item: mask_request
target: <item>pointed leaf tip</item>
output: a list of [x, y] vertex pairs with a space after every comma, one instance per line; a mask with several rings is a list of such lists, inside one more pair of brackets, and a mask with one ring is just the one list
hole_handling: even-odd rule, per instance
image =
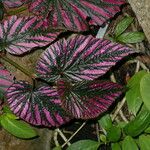
[[11, 110], [18, 116], [22, 119], [34, 125], [41, 125], [49, 127], [58, 126], [59, 126], [69, 121], [71, 119], [70, 118], [61, 107], [60, 104], [60, 100], [58, 94], [56, 90], [52, 88], [47, 86], [43, 86], [39, 88], [34, 90], [32, 89], [33, 87], [26, 82], [22, 81], [18, 81], [20, 82], [14, 83], [7, 91], [7, 95], [6, 93], [8, 103], [9, 105]]

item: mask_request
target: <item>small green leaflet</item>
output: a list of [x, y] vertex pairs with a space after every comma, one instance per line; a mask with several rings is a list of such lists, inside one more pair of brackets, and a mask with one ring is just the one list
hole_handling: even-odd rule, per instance
[[148, 110], [150, 110], [150, 74], [149, 73], [145, 75], [142, 79], [140, 83], [140, 90], [142, 99], [144, 103]]
[[133, 21], [133, 18], [131, 17], [126, 17], [122, 19], [117, 25], [114, 32], [115, 32], [115, 37], [117, 37], [123, 33], [129, 26]]
[[98, 120], [98, 122], [100, 126], [101, 127], [105, 129], [105, 130], [109, 130], [112, 126], [112, 122], [111, 118], [109, 114], [107, 114], [105, 115]]
[[78, 141], [74, 143], [69, 147], [68, 146], [67, 150], [97, 150], [100, 144], [101, 143], [96, 142], [98, 141], [88, 140], [82, 140]]
[[107, 137], [108, 141], [112, 142], [116, 142], [120, 139], [121, 135], [121, 129], [120, 128], [116, 126], [112, 126], [108, 131], [107, 133]]
[[127, 105], [128, 105], [129, 112], [132, 112], [135, 116], [141, 106], [142, 102], [142, 100], [140, 92], [140, 82], [142, 78], [146, 73], [147, 75], [146, 71], [141, 71], [137, 73], [129, 80], [129, 81], [127, 85], [127, 87], [129, 90], [127, 91], [125, 96], [126, 96]]
[[[137, 145], [133, 138], [129, 136], [126, 136], [122, 143], [122, 150], [139, 150]], [[143, 148], [143, 150], [144, 150], [144, 149]]]
[[144, 33], [136, 31], [134, 32], [130, 32], [124, 33], [117, 37], [117, 41], [123, 43], [129, 44], [130, 43], [135, 43], [142, 42], [145, 38], [145, 37]]
[[111, 149], [114, 150], [121, 150], [121, 148], [119, 143], [111, 143]]
[[6, 130], [11, 134], [19, 138], [28, 139], [28, 138], [32, 138], [36, 136], [37, 136], [37, 134], [34, 129], [31, 128], [30, 125], [20, 120], [17, 120], [13, 119], [7, 115], [3, 115], [1, 118], [1, 121], [0, 119], [2, 127]]

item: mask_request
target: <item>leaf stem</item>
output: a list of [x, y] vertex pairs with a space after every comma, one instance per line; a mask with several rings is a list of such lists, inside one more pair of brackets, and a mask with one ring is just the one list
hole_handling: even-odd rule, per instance
[[24, 68], [19, 65], [15, 62], [9, 58], [5, 56], [0, 55], [0, 58], [12, 65], [16, 68], [22, 72], [26, 75], [32, 78], [33, 79], [37, 78], [36, 77], [36, 76]]
[[10, 15], [15, 15], [26, 10], [27, 10], [27, 6], [23, 6], [18, 8], [17, 9], [8, 11], [7, 14]]

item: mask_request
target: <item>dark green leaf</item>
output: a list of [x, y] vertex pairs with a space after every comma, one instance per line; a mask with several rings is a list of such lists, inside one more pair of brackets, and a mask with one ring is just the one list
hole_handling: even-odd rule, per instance
[[3, 3], [1, 1], [0, 4], [0, 20], [2, 20], [3, 19], [4, 11]]
[[111, 145], [111, 149], [114, 150], [121, 150], [120, 144], [118, 143], [112, 143]]
[[19, 118], [23, 119], [28, 122], [34, 125], [42, 125], [50, 127], [55, 126], [59, 126], [69, 121], [70, 120], [70, 116], [61, 108], [61, 100], [57, 92], [57, 90], [52, 87], [48, 86], [41, 86], [33, 90], [33, 87], [27, 82], [23, 81], [19, 81], [15, 83], [7, 90], [6, 96], [7, 98], [7, 103], [9, 104], [10, 108], [16, 116], [19, 116]]
[[150, 148], [150, 135], [145, 136], [147, 135], [141, 135], [139, 138], [139, 142], [140, 150], [149, 150]]
[[136, 143], [132, 137], [128, 136], [126, 136], [122, 143], [122, 150], [138, 150], [138, 147]]
[[133, 21], [133, 18], [131, 17], [126, 17], [122, 19], [117, 25], [115, 29], [115, 37], [116, 37], [123, 33]]
[[141, 71], [137, 73], [129, 80], [129, 81], [127, 85], [127, 86], [129, 89], [126, 93], [126, 99], [128, 107], [128, 110], [134, 114], [135, 116], [141, 106], [142, 102], [142, 100], [140, 92], [140, 82], [142, 78], [146, 73], [147, 75], [147, 72], [145, 71]]
[[[126, 2], [125, 0], [116, 0], [118, 1], [112, 0], [62, 0], [25, 0], [29, 2], [29, 11], [40, 17], [38, 18], [43, 18], [43, 20], [47, 22], [50, 27], [55, 28], [66, 28], [67, 30], [80, 31], [84, 31], [89, 29], [89, 25], [101, 25], [112, 17], [121, 9], [118, 7]], [[86, 18], [90, 18], [89, 22], [87, 22]]]
[[107, 114], [105, 115], [98, 120], [98, 122], [100, 126], [101, 127], [105, 129], [106, 130], [110, 129], [112, 126], [112, 122], [111, 118], [109, 114]]
[[30, 126], [30, 125], [20, 120], [15, 120], [10, 118], [6, 115], [4, 115], [1, 119], [1, 124], [3, 128], [13, 135], [19, 138], [26, 138], [24, 139], [32, 138], [36, 136], [37, 136], [37, 134]]
[[97, 142], [92, 140], [80, 140], [80, 141], [73, 143], [69, 148], [68, 146], [67, 150], [97, 150], [100, 144], [100, 143]]
[[124, 33], [117, 37], [117, 41], [124, 43], [135, 43], [142, 42], [145, 38], [145, 37], [144, 33], [135, 31], [136, 32], [130, 32]]
[[121, 92], [123, 88], [119, 85], [115, 83], [108, 81], [99, 80], [95, 81], [78, 82], [78, 83], [72, 85], [71, 83], [66, 80], [59, 80], [57, 83], [58, 88], [58, 93], [61, 98], [62, 98], [61, 102], [62, 104], [61, 105], [68, 113], [76, 118], [87, 119], [93, 118], [97, 117], [108, 109], [115, 99], [120, 96], [122, 92]]
[[140, 83], [140, 90], [142, 99], [144, 103], [148, 110], [150, 110], [150, 74], [146, 74], [142, 79]]
[[113, 126], [108, 130], [107, 135], [107, 137], [108, 141], [115, 142], [116, 142], [120, 139], [121, 135], [121, 129], [119, 127]]
[[0, 23], [0, 48], [1, 50], [5, 50], [10, 53], [12, 54], [19, 55], [28, 52], [32, 49], [36, 47], [42, 47], [47, 45], [57, 38], [58, 32], [53, 33], [48, 31], [48, 29], [43, 29], [41, 24], [37, 19], [36, 17], [32, 16], [28, 16], [20, 17], [16, 16], [12, 16], [8, 18], [10, 19], [5, 19], [4, 21]]
[[4, 96], [3, 90], [2, 92], [0, 89], [0, 100], [3, 100]]

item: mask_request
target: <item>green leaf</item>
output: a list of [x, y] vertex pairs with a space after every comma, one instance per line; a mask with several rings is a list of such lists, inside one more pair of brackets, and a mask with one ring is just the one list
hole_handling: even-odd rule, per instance
[[100, 134], [100, 140], [105, 143], [107, 142], [106, 136], [104, 134]]
[[139, 138], [139, 142], [140, 150], [149, 150], [150, 148], [150, 135], [141, 135]]
[[150, 122], [150, 111], [149, 111], [146, 109], [141, 109], [141, 110], [136, 117], [127, 124], [124, 128], [125, 129], [123, 129], [126, 134], [131, 136], [135, 137], [139, 135], [149, 126]]
[[138, 147], [136, 143], [132, 137], [128, 136], [126, 136], [122, 143], [122, 150], [138, 150]]
[[5, 114], [8, 118], [16, 120], [16, 119], [20, 119], [18, 117], [11, 113], [7, 113]]
[[53, 150], [62, 150], [60, 146], [56, 146], [58, 147], [54, 147]]
[[115, 37], [116, 37], [123, 33], [133, 21], [133, 18], [131, 17], [126, 17], [122, 19], [117, 25], [114, 32], [115, 32]]
[[112, 126], [112, 122], [111, 118], [109, 114], [107, 114], [105, 115], [98, 120], [99, 125], [106, 130], [110, 129]]
[[68, 150], [97, 150], [100, 144], [100, 143], [97, 142], [92, 140], [81, 140], [79, 141], [74, 143], [70, 146], [66, 149]]
[[111, 145], [111, 149], [114, 150], [121, 150], [120, 144], [118, 143], [112, 143]]
[[119, 127], [113, 126], [108, 130], [107, 135], [107, 137], [108, 141], [112, 142], [116, 142], [120, 139], [121, 135], [121, 129]]
[[129, 89], [126, 93], [126, 99], [128, 107], [129, 112], [132, 112], [135, 116], [136, 114], [139, 110], [140, 106], [141, 108], [142, 100], [140, 92], [140, 82], [142, 78], [146, 73], [147, 75], [147, 72], [145, 71], [141, 71], [137, 73], [129, 80], [129, 81], [127, 85], [127, 86]]
[[3, 112], [6, 113], [12, 113], [12, 112], [8, 106], [4, 106], [3, 108]]
[[121, 121], [123, 122], [118, 122], [117, 126], [122, 129], [123, 128], [127, 125], [127, 122], [125, 122]]
[[116, 40], [120, 42], [128, 44], [129, 43], [135, 43], [142, 42], [145, 38], [145, 37], [144, 33], [135, 31], [136, 32], [130, 32], [124, 33], [119, 36], [118, 36]]
[[148, 133], [150, 134], [150, 126], [143, 132]]
[[3, 115], [3, 117], [1, 119], [1, 124], [3, 128], [13, 135], [19, 138], [23, 138], [25, 139], [32, 138], [36, 136], [37, 136], [37, 134], [33, 128], [31, 127], [30, 126], [30, 125], [20, 120], [15, 120], [10, 118], [5, 115]]
[[140, 83], [140, 91], [142, 99], [144, 103], [148, 110], [150, 110], [150, 74], [146, 74], [142, 79]]

